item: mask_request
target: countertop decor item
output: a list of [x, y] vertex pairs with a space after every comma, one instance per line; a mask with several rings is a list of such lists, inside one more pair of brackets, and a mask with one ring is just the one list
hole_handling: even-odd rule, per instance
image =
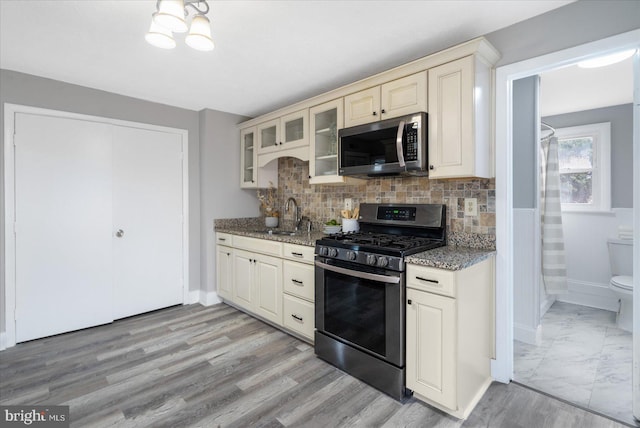
[[272, 181], [269, 186], [266, 190], [261, 191], [261, 189], [257, 189], [257, 197], [260, 202], [260, 209], [262, 213], [265, 217], [279, 217], [279, 213], [276, 208], [277, 198], [277, 190], [278, 189], [274, 188]]

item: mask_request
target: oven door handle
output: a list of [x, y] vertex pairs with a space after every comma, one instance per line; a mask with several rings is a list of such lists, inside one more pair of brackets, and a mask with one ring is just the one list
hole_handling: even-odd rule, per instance
[[405, 167], [405, 163], [402, 143], [403, 139], [404, 130], [405, 122], [400, 120], [397, 131], [396, 146], [398, 161], [400, 167]]
[[391, 276], [376, 274], [349, 269], [331, 265], [319, 261], [315, 261], [315, 265], [319, 267], [333, 272], [352, 276], [364, 279], [390, 284], [399, 284], [401, 279], [399, 276]]

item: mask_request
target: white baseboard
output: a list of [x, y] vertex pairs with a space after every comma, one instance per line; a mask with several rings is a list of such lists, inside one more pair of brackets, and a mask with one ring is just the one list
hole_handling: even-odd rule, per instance
[[540, 320], [544, 316], [551, 306], [552, 306], [556, 299], [555, 295], [546, 295], [542, 301], [541, 303], [540, 314]]
[[614, 311], [618, 311], [618, 300], [614, 293], [609, 289], [608, 284], [602, 284], [570, 279], [568, 279], [569, 293], [565, 294], [556, 295], [556, 300], [563, 302], [581, 305], [605, 310]]
[[219, 297], [216, 292], [212, 292], [200, 291], [199, 302], [204, 306], [210, 306], [219, 303], [223, 302], [222, 301]]
[[188, 296], [188, 302], [185, 302], [185, 304], [192, 304], [199, 303], [200, 301], [200, 297], [201, 291], [199, 290], [190, 290]]
[[535, 328], [516, 323], [514, 323], [514, 339], [522, 342], [538, 346], [542, 343], [542, 329], [540, 324]]

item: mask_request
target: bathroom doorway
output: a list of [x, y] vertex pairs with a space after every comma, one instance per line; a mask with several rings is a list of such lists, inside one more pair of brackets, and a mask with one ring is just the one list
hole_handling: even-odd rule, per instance
[[[633, 64], [631, 51], [628, 58], [617, 63], [594, 68], [583, 68], [576, 64], [514, 81], [514, 126], [514, 188], [514, 223], [517, 229], [532, 230], [533, 240], [515, 233], [514, 275], [514, 380], [523, 384], [627, 423], [635, 423], [632, 414], [632, 363], [631, 308], [621, 311], [620, 298], [631, 303], [631, 292], [614, 292], [610, 286], [611, 273], [608, 246], [627, 250], [625, 274], [631, 276], [633, 200]], [[557, 149], [560, 198], [549, 222], [554, 228], [560, 221], [563, 235], [551, 237], [562, 246], [564, 255], [553, 251], [549, 259], [555, 273], [559, 266], [560, 257], [564, 257], [562, 273], [536, 278], [535, 272], [542, 272], [538, 262], [541, 257], [529, 257], [540, 252], [541, 229], [540, 220], [543, 205], [545, 149], [551, 144]], [[529, 289], [539, 289], [538, 300], [526, 298]], [[539, 107], [529, 110], [517, 107], [527, 104]], [[616, 321], [619, 312], [621, 321], [630, 320], [621, 327]], [[548, 291], [552, 288], [566, 288], [558, 294]], [[527, 173], [533, 173], [533, 177], [522, 177]]]
[[[516, 269], [518, 244], [514, 237], [529, 234], [534, 239], [535, 228], [523, 229], [514, 209], [516, 196], [514, 185], [514, 174], [518, 171], [513, 163], [515, 148], [513, 138], [514, 125], [510, 120], [517, 114], [512, 98], [515, 81], [565, 67], [584, 59], [630, 48], [638, 48], [640, 30], [628, 33], [503, 67], [497, 70], [496, 116], [497, 120], [496, 138], [497, 206], [498, 273], [497, 280], [497, 358], [493, 366], [494, 377], [502, 382], [517, 378], [517, 373], [514, 369], [514, 333], [519, 326], [513, 316], [520, 315], [515, 309], [518, 301], [514, 287]], [[544, 330], [559, 333], [570, 324], [577, 327], [579, 319], [584, 319], [605, 331], [616, 328], [613, 308], [593, 308], [580, 301], [571, 302], [550, 298], [545, 306], [545, 297], [540, 291], [540, 278], [533, 281], [538, 288], [530, 287], [526, 298], [536, 301], [535, 310], [529, 319], [532, 324], [538, 319], [538, 328], [534, 327], [528, 331], [530, 342], [539, 343], [544, 340]], [[632, 113], [634, 123], [633, 181], [639, 182], [640, 148], [638, 99]], [[566, 352], [572, 351], [557, 350], [558, 355], [548, 359], [564, 361], [563, 369], [565, 373], [574, 370], [577, 377], [586, 372], [576, 364], [567, 364]], [[639, 242], [640, 209], [636, 206], [630, 209], [635, 243]], [[560, 343], [568, 338], [578, 339], [579, 333], [575, 330], [564, 335], [554, 336], [553, 341]], [[635, 415], [639, 415], [637, 375], [633, 386]], [[640, 271], [637, 245], [635, 245], [634, 270]], [[533, 259], [539, 259], [539, 243], [537, 248], [528, 250]], [[638, 75], [640, 59], [636, 53], [634, 74]], [[553, 319], [565, 320], [564, 324], [552, 325]], [[635, 200], [640, 200], [638, 188], [633, 190]], [[538, 277], [533, 266], [529, 272], [532, 278]], [[639, 289], [637, 274], [634, 280], [635, 290]], [[530, 221], [536, 222], [534, 207]], [[591, 355], [591, 363], [595, 364], [595, 356]], [[624, 422], [633, 423], [632, 417]], [[538, 355], [539, 363], [545, 359]], [[637, 92], [639, 81], [634, 83]], [[607, 235], [615, 233], [608, 229]], [[639, 301], [640, 294], [633, 297]]]

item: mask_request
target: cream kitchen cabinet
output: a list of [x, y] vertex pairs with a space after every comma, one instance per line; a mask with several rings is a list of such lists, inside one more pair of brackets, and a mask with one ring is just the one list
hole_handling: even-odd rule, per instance
[[234, 250], [233, 254], [234, 290], [232, 301], [239, 306], [277, 325], [282, 325], [282, 262], [281, 258], [283, 249], [281, 242], [265, 240], [242, 236], [233, 236]]
[[241, 188], [263, 188], [268, 187], [270, 182], [277, 186], [277, 163], [272, 163], [262, 168], [258, 168], [258, 158], [256, 141], [257, 130], [255, 126], [240, 130], [241, 160], [241, 177], [240, 182]]
[[470, 55], [463, 58], [432, 68], [428, 70], [428, 105], [429, 123], [428, 128], [429, 178], [482, 177], [492, 177], [490, 130], [491, 100], [491, 66], [478, 55]]
[[308, 109], [303, 109], [257, 125], [258, 159], [258, 165], [262, 167], [274, 160], [280, 157], [291, 156], [305, 160], [309, 160], [309, 113]]
[[233, 251], [234, 281], [234, 292], [232, 301], [239, 306], [277, 325], [282, 325], [282, 259], [275, 257], [237, 249]]
[[490, 258], [460, 271], [450, 271], [409, 264], [407, 270], [406, 341], [406, 386], [414, 392], [415, 397], [461, 419], [466, 419], [491, 383], [490, 361], [493, 356], [494, 336], [493, 308], [494, 260]]
[[290, 332], [303, 339], [312, 342], [314, 331], [314, 247], [216, 232], [217, 256], [216, 264], [217, 268], [218, 294], [226, 302]]
[[233, 299], [233, 259], [232, 236], [227, 234], [217, 234], [217, 241], [219, 243], [216, 247], [216, 271], [217, 293], [223, 299]]
[[315, 290], [314, 283], [314, 248], [292, 244], [284, 244], [284, 259], [283, 266], [284, 270], [283, 303], [284, 312], [283, 319], [283, 326], [313, 341], [315, 324], [314, 309], [314, 294]]
[[309, 110], [310, 124], [310, 147], [309, 180], [310, 184], [354, 184], [363, 180], [338, 175], [338, 130], [343, 128], [344, 119], [343, 110], [343, 99], [341, 98], [313, 107]]
[[425, 71], [394, 80], [387, 83], [348, 95], [344, 99], [344, 126], [349, 127], [413, 113], [427, 110], [427, 75]]

